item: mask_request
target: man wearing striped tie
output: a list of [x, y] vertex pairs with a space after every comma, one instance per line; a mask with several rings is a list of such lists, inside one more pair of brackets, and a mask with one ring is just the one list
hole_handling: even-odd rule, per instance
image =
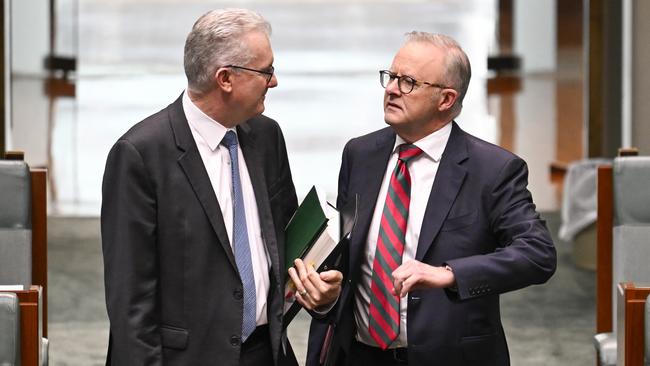
[[388, 70], [380, 70], [380, 83], [385, 88], [384, 101], [385, 120], [389, 127], [351, 140], [343, 151], [337, 204], [341, 207], [358, 194], [359, 207], [356, 225], [352, 231], [343, 289], [335, 306], [324, 319], [313, 321], [310, 335], [307, 365], [442, 365], [447, 366], [488, 365], [509, 366], [509, 356], [500, 317], [499, 294], [548, 281], [556, 267], [556, 252], [545, 223], [536, 211], [527, 184], [528, 168], [522, 159], [507, 151], [464, 132], [453, 119], [459, 115], [471, 75], [469, 60], [459, 45], [448, 36], [411, 31]]

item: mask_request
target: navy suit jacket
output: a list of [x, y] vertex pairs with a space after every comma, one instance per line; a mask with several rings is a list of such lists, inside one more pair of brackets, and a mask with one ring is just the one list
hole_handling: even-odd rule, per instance
[[[178, 98], [174, 103], [136, 125], [117, 141], [109, 153], [104, 174], [101, 223], [107, 308], [110, 321], [110, 336], [107, 365], [235, 365], [239, 364], [242, 315], [242, 286], [219, 204], [182, 108], [182, 99]], [[284, 271], [284, 227], [298, 205], [282, 133], [276, 122], [264, 116], [257, 116], [237, 127], [239, 142], [245, 158], [258, 208], [261, 230], [270, 260], [270, 286], [267, 309], [274, 358], [268, 365], [295, 361], [286, 341], [282, 326]]]
[[[453, 269], [457, 285], [457, 291], [441, 289], [416, 290], [408, 293], [407, 329], [409, 365], [438, 364], [448, 366], [487, 365], [504, 366], [510, 362], [499, 310], [499, 295], [533, 284], [545, 283], [556, 270], [556, 252], [545, 223], [537, 213], [527, 186], [528, 171], [524, 161], [508, 151], [467, 134], [454, 122], [427, 204], [416, 253], [416, 260], [435, 266], [448, 265]], [[358, 220], [350, 238], [350, 249], [344, 288], [336, 306], [326, 319], [312, 321], [307, 365], [317, 365], [325, 328], [329, 322], [335, 325], [329, 360], [331, 364], [343, 365], [356, 329], [353, 311], [354, 290], [360, 279], [361, 262], [364, 256], [366, 239], [379, 192], [388, 161], [395, 142], [395, 132], [389, 127], [349, 141], [344, 150], [339, 179], [338, 206], [343, 205], [356, 194], [359, 198]]]

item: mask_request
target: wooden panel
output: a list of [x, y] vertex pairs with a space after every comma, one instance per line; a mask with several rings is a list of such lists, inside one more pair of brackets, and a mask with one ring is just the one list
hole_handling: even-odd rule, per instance
[[10, 54], [9, 51], [9, 45], [5, 43], [5, 25], [8, 20], [9, 15], [5, 13], [5, 2], [10, 0], [2, 0], [0, 3], [0, 29], [2, 29], [2, 35], [0, 38], [0, 86], [1, 84], [0, 91], [0, 157], [4, 156], [5, 150], [5, 125], [9, 123], [5, 118], [6, 116], [6, 100], [7, 96], [5, 93], [5, 85], [11, 81], [6, 78], [5, 71], [5, 61], [6, 55]]
[[613, 330], [612, 319], [612, 280], [612, 252], [613, 208], [612, 183], [612, 169], [611, 165], [598, 166], [597, 185], [597, 198], [598, 202], [597, 215], [597, 267], [596, 290], [596, 333], [610, 332]]
[[588, 86], [585, 90], [587, 101], [586, 110], [588, 142], [588, 157], [614, 157], [621, 142], [621, 121], [622, 101], [621, 97], [622, 75], [621, 71], [622, 53], [622, 1], [594, 0], [585, 0], [588, 23], [587, 46]]
[[617, 351], [618, 364], [626, 366], [644, 366], [644, 340], [645, 342], [644, 332], [645, 304], [647, 296], [650, 295], [650, 287], [638, 287], [632, 283], [622, 283], [618, 285], [619, 303], [622, 308], [622, 314], [623, 318], [619, 318], [617, 337], [618, 339]]
[[498, 30], [498, 39], [500, 51], [507, 54], [512, 52], [513, 38], [513, 26], [514, 22], [513, 15], [513, 0], [500, 0], [498, 5], [499, 7]]
[[588, 125], [587, 129], [588, 137], [588, 157], [605, 156], [602, 146], [602, 134], [604, 130], [604, 118], [601, 105], [604, 98], [604, 83], [602, 79], [604, 68], [604, 56], [605, 52], [603, 42], [604, 21], [603, 0], [586, 0], [587, 4], [588, 20], [587, 50], [588, 54], [587, 59], [588, 66], [587, 97], [587, 104], [586, 108]]
[[556, 86], [556, 114], [557, 118], [556, 125], [556, 160], [563, 162], [573, 162], [584, 158], [584, 136], [583, 131], [584, 127], [583, 106], [583, 89], [582, 80], [558, 80]]
[[48, 292], [47, 279], [47, 214], [46, 210], [47, 205], [46, 186], [47, 173], [46, 169], [31, 169], [32, 211], [32, 283], [42, 287], [42, 303], [43, 337], [47, 337], [47, 296]]
[[556, 2], [557, 10], [557, 43], [559, 48], [566, 48], [581, 47], [583, 40], [583, 0], [562, 0]]

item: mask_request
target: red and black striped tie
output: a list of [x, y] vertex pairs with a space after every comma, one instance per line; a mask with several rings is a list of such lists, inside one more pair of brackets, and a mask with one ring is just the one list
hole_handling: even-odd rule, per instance
[[402, 262], [402, 256], [405, 246], [405, 236], [409, 211], [411, 184], [411, 178], [406, 164], [413, 158], [421, 154], [423, 150], [412, 144], [401, 144], [399, 148], [399, 157], [391, 178], [381, 219], [373, 266], [369, 312], [369, 333], [380, 348], [385, 349], [396, 339], [399, 332], [400, 316], [400, 297], [392, 294], [393, 283], [392, 273]]

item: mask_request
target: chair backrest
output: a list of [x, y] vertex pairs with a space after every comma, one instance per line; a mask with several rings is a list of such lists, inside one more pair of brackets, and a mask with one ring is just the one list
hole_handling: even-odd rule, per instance
[[0, 292], [0, 365], [21, 365], [20, 346], [20, 308], [18, 298], [16, 294], [8, 292]]
[[22, 285], [29, 287], [32, 283], [32, 245], [31, 184], [29, 167], [22, 161], [0, 160], [0, 285]]
[[[650, 188], [650, 157], [620, 157], [615, 159], [613, 165], [613, 217], [614, 223], [612, 253], [612, 293], [616, 294], [616, 286], [621, 282], [650, 283], [650, 266], [648, 260], [650, 256]], [[613, 295], [613, 314], [617, 314], [617, 308], [616, 295]], [[617, 329], [615, 323], [612, 329]], [[616, 317], [612, 320], [616, 323]]]

